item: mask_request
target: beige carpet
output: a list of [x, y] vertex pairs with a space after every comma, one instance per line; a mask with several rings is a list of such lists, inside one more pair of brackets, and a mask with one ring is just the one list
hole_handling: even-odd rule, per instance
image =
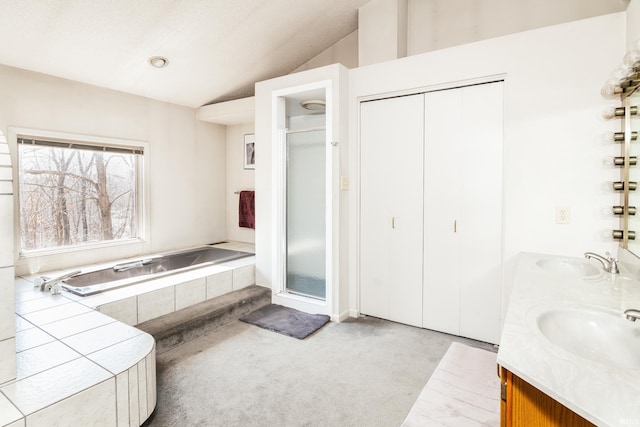
[[158, 355], [158, 400], [155, 416], [148, 422], [149, 426], [357, 426], [400, 426], [437, 365], [453, 341], [492, 350], [490, 345], [448, 335], [373, 318], [363, 318], [340, 323], [330, 323], [306, 340], [299, 340], [236, 321], [205, 336]]

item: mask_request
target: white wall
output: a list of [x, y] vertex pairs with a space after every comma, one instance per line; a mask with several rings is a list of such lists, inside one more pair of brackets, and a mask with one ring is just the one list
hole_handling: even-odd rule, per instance
[[[618, 196], [607, 188], [610, 182], [619, 178], [619, 170], [603, 166], [603, 159], [620, 151], [618, 146], [600, 143], [601, 135], [608, 130], [617, 130], [619, 123], [601, 119], [601, 109], [610, 103], [601, 97], [600, 88], [624, 53], [625, 35], [625, 13], [617, 13], [450, 48], [351, 70], [350, 75], [350, 246], [350, 306], [353, 310], [357, 305], [356, 246], [357, 238], [358, 138], [358, 103], [359, 99], [462, 84], [474, 79], [500, 75], [505, 77], [504, 224], [503, 308], [508, 300], [516, 256], [521, 250], [580, 257], [584, 251], [615, 252], [618, 243], [603, 235], [618, 226], [618, 220], [603, 213], [618, 201]], [[571, 223], [566, 225], [555, 224], [555, 209], [558, 205], [571, 207]], [[454, 159], [450, 159], [450, 167], [457, 167]]]
[[2, 237], [0, 249], [0, 361], [0, 384], [15, 378], [16, 374], [16, 358], [14, 293], [15, 289], [14, 283], [13, 226], [13, 203], [14, 199], [12, 186], [11, 161], [9, 154], [9, 148], [4, 134], [0, 129], [0, 233]]
[[[365, 29], [361, 36], [358, 29], [292, 72], [294, 73], [336, 63], [340, 63], [350, 69], [375, 63], [515, 33], [621, 11], [628, 0], [565, 0], [561, 2], [554, 0], [540, 0], [536, 2], [524, 2], [509, 0], [460, 0], [453, 2], [446, 0], [372, 0], [359, 10], [359, 25]], [[631, 0], [627, 9], [630, 18], [640, 22], [640, 7], [637, 0]], [[640, 37], [640, 23], [628, 22], [627, 27], [628, 31], [639, 35], [630, 35], [631, 44]], [[359, 55], [365, 56], [360, 64]], [[398, 43], [405, 43], [399, 50]], [[359, 47], [365, 51], [359, 53]], [[362, 38], [362, 46], [358, 45]]]
[[360, 37], [358, 41], [359, 65], [363, 66], [404, 57], [407, 55], [407, 0], [371, 0], [360, 8], [358, 12], [358, 29]]
[[[255, 230], [246, 228], [242, 228], [238, 226], [239, 214], [239, 194], [234, 193], [243, 190], [255, 190], [255, 170], [249, 169], [244, 169], [244, 135], [254, 133], [254, 125], [250, 124], [226, 126], [227, 176], [226, 207], [226, 236], [227, 240], [255, 243]], [[257, 157], [255, 161], [259, 161], [260, 152], [256, 152]]]
[[[576, 20], [621, 11], [624, 6], [624, 0], [547, 0], [525, 1], [503, 0], [409, 0], [408, 11], [407, 54], [412, 55], [472, 42]], [[396, 0], [385, 0], [392, 2]]]
[[292, 72], [295, 73], [332, 64], [339, 63], [348, 68], [354, 68], [358, 67], [358, 32], [357, 30], [342, 39], [332, 46], [321, 53]]
[[626, 32], [627, 51], [633, 49], [635, 42], [640, 40], [640, 0], [631, 0], [627, 8], [626, 12], [627, 16], [626, 26], [627, 34]]
[[36, 259], [18, 260], [16, 264], [16, 274], [32, 273], [151, 252], [162, 251], [223, 240], [225, 236], [226, 151], [224, 127], [196, 120], [196, 110], [176, 105], [0, 65], [0, 85], [3, 89], [3, 100], [0, 104], [0, 128], [6, 132], [9, 126], [146, 141], [150, 144], [147, 165], [149, 169], [149, 240], [143, 245], [139, 245], [98, 250], [84, 250], [71, 255], [40, 257]]

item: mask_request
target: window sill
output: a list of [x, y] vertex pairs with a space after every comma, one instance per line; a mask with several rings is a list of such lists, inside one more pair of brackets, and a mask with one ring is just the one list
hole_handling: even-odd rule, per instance
[[15, 275], [20, 276], [27, 276], [49, 271], [61, 270], [84, 265], [100, 264], [114, 260], [138, 256], [149, 251], [150, 242], [140, 239], [130, 239], [121, 241], [78, 246], [46, 250], [32, 251], [20, 253], [15, 265]]
[[118, 247], [143, 244], [146, 242], [142, 239], [137, 238], [135, 239], [130, 239], [106, 242], [100, 242], [93, 244], [88, 244], [69, 246], [51, 249], [41, 249], [25, 251], [20, 252], [18, 260], [24, 259], [28, 259], [46, 256], [59, 255], [84, 251], [94, 251], [106, 248]]

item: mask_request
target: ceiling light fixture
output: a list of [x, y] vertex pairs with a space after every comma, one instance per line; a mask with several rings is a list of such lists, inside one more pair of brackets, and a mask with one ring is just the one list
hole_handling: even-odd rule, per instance
[[326, 104], [324, 100], [320, 100], [314, 99], [316, 100], [305, 100], [300, 102], [301, 107], [308, 110], [313, 111], [324, 111], [326, 108]]
[[160, 56], [153, 56], [148, 59], [148, 63], [152, 66], [156, 68], [163, 68], [167, 66], [169, 62], [167, 58]]

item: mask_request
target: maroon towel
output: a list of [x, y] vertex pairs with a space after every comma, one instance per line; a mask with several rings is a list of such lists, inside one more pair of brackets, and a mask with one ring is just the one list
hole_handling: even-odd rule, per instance
[[255, 191], [241, 191], [239, 197], [239, 227], [255, 229]]

